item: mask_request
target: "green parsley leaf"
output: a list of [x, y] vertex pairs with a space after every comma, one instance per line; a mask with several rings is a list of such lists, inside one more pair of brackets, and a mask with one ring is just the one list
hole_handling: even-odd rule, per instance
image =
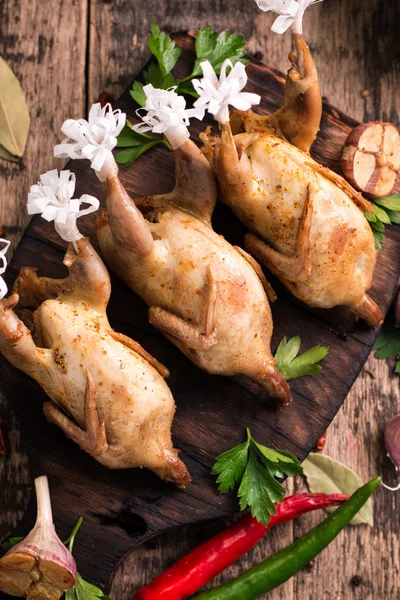
[[[245, 42], [244, 37], [236, 34], [230, 34], [226, 31], [217, 34], [209, 24], [197, 32], [195, 46], [196, 58], [192, 72], [187, 76], [178, 80], [173, 79], [172, 71], [181, 53], [181, 48], [177, 46], [170, 36], [161, 31], [153, 18], [151, 25], [151, 32], [148, 38], [148, 46], [157, 62], [150, 64], [148, 68], [143, 74], [145, 84], [151, 83], [155, 88], [167, 89], [173, 86], [177, 86], [177, 93], [188, 95], [196, 98], [198, 97], [191, 83], [192, 79], [203, 75], [200, 66], [201, 61], [209, 60], [218, 75], [224, 60], [228, 58], [234, 64], [239, 61], [246, 65], [249, 61], [244, 58], [245, 50]], [[132, 97], [140, 106], [144, 106], [146, 101], [142, 82], [135, 81], [130, 92]]]
[[[200, 64], [203, 60], [209, 60], [217, 74], [220, 73], [221, 67], [225, 59], [229, 58], [234, 65], [238, 60], [247, 65], [248, 60], [244, 58], [245, 50], [245, 44], [244, 37], [224, 31], [218, 35], [209, 25], [199, 31], [196, 37], [195, 47], [196, 55], [194, 66], [191, 74], [179, 80], [175, 79], [172, 73], [181, 53], [182, 49], [178, 47], [169, 35], [161, 31], [154, 19], [151, 20], [151, 32], [148, 37], [148, 46], [156, 61], [151, 63], [143, 73], [144, 83], [135, 81], [130, 92], [132, 99], [141, 107], [145, 106], [146, 98], [143, 88], [145, 84], [152, 84], [155, 88], [168, 89], [175, 86], [177, 93], [197, 98], [198, 96], [192, 85], [192, 80], [202, 74]], [[163, 143], [169, 147], [168, 143], [164, 140], [147, 136], [152, 142], [142, 140], [138, 143], [121, 145], [120, 140], [127, 133], [123, 130], [120, 134], [118, 146], [127, 148], [116, 156], [116, 161], [124, 166], [128, 166], [142, 154], [158, 144]]]
[[254, 440], [249, 429], [247, 429], [247, 441], [229, 450], [218, 456], [212, 470], [212, 474], [218, 475], [217, 481], [219, 485], [218, 489], [221, 494], [238, 487], [238, 498], [241, 511], [250, 506], [252, 515], [263, 524], [267, 526], [271, 514], [276, 514], [275, 503], [281, 503], [286, 490], [275, 478], [285, 475], [292, 476], [296, 473], [302, 474], [303, 470], [297, 458], [289, 453], [271, 449], [260, 444]]
[[390, 219], [392, 224], [400, 224], [400, 211], [396, 212], [394, 211], [389, 209], [385, 209]]
[[69, 537], [64, 542], [64, 543], [68, 548], [69, 552], [72, 553], [73, 546], [75, 539], [76, 536], [83, 522], [83, 518], [81, 516], [73, 528]]
[[138, 147], [138, 146], [126, 149], [120, 152], [116, 155], [115, 159], [117, 163], [124, 166], [128, 166], [131, 164], [144, 153], [161, 142], [157, 141], [145, 143]]
[[[190, 77], [191, 79], [202, 75], [200, 63], [205, 60], [209, 60], [217, 74], [219, 74], [223, 63], [226, 59], [230, 59], [233, 65], [239, 61], [247, 65], [248, 60], [243, 58], [245, 53], [245, 42], [244, 37], [236, 34], [230, 34], [226, 31], [221, 32], [218, 36], [209, 25], [203, 30], [199, 31], [196, 37], [196, 59], [194, 67]], [[200, 35], [200, 40], [197, 44], [197, 40]]]
[[374, 204], [374, 213], [378, 220], [383, 223], [386, 224], [390, 224], [390, 219], [386, 211], [382, 208], [376, 204]]
[[394, 371], [396, 373], [400, 373], [400, 328], [396, 327], [393, 312], [388, 317], [380, 331], [373, 347], [375, 351], [375, 357], [378, 359], [386, 359], [391, 357], [395, 358], [396, 362]]
[[191, 80], [187, 80], [189, 81], [184, 81], [180, 82], [176, 91], [181, 94], [185, 95], [190, 96], [196, 99], [199, 97], [192, 84]]
[[389, 209], [396, 212], [400, 210], [400, 194], [396, 194], [385, 198], [375, 199], [374, 202], [375, 203], [381, 206], [386, 209]]
[[[166, 89], [175, 85], [178, 85], [171, 73], [181, 53], [182, 49], [176, 46], [175, 42], [168, 35], [161, 31], [153, 18], [151, 24], [151, 32], [148, 37], [148, 46], [157, 62], [149, 65], [148, 69], [143, 72], [143, 76], [145, 84], [152, 84], [155, 88]], [[138, 81], [135, 81], [130, 92], [131, 97], [140, 106], [145, 106], [146, 98], [143, 88], [144, 84]], [[121, 164], [130, 164], [129, 162]]]
[[166, 75], [163, 74], [159, 66], [153, 63], [152, 62], [149, 66], [148, 70], [144, 72], [143, 76], [146, 84], [152, 83], [153, 87], [163, 89], [167, 89], [174, 85], [175, 81], [173, 77], [170, 73]]
[[381, 244], [375, 235], [375, 231], [373, 230], [374, 239], [375, 243], [375, 249], [378, 251], [376, 252], [380, 252], [382, 247]]
[[235, 488], [238, 483], [242, 480], [246, 467], [248, 459], [248, 452], [250, 443], [249, 438], [246, 442], [233, 448], [218, 456], [217, 460], [212, 469], [211, 473], [218, 476], [216, 482], [219, 484], [218, 491], [222, 494], [230, 490]]
[[277, 362], [277, 369], [287, 381], [307, 375], [314, 375], [319, 373], [322, 369], [318, 362], [325, 358], [329, 350], [328, 346], [315, 346], [299, 356], [298, 354], [300, 349], [301, 340], [299, 335], [287, 340], [286, 336], [282, 339], [275, 354], [275, 358]]
[[102, 590], [86, 581], [78, 574], [76, 583], [75, 587], [71, 588], [65, 592], [65, 600], [94, 600], [100, 598], [103, 600], [112, 600], [111, 598], [103, 593]]
[[132, 129], [132, 125], [128, 120], [118, 137], [117, 147], [125, 149], [117, 154], [115, 158], [116, 162], [125, 166], [129, 166], [133, 162], [140, 156], [151, 148], [157, 145], [162, 144], [171, 149], [169, 144], [166, 139], [155, 137], [155, 136], [137, 132]]
[[364, 215], [368, 222], [369, 220], [370, 224], [371, 222], [375, 222], [377, 221], [377, 217], [376, 214], [367, 212], [364, 212]]
[[130, 94], [132, 98], [140, 107], [144, 107], [146, 103], [146, 96], [144, 91], [143, 90], [143, 83], [139, 82], [140, 81], [135, 81], [133, 84], [131, 91], [130, 89]]
[[[240, 508], [242, 510], [249, 506], [252, 514], [257, 520], [266, 525], [269, 521], [271, 514], [276, 514], [276, 510], [274, 505], [274, 501], [281, 502], [285, 493], [285, 488], [279, 484], [275, 480], [268, 470], [258, 460], [253, 448], [251, 448], [247, 467], [239, 488], [238, 493]], [[282, 489], [281, 495], [277, 494], [275, 489], [270, 485], [275, 483], [279, 485]], [[264, 492], [268, 489], [268, 493]]]
[[300, 473], [299, 468], [300, 464], [296, 457], [289, 453], [284, 452], [271, 449], [261, 445], [254, 441], [255, 444], [261, 455], [263, 462], [268, 461], [269, 470], [273, 471], [276, 477], [283, 477], [283, 475], [292, 476], [296, 473]]
[[371, 201], [374, 211], [373, 213], [363, 213], [369, 222], [375, 239], [375, 249], [379, 252], [385, 240], [384, 231], [385, 233], [385, 225], [392, 224], [400, 224], [400, 194], [396, 194], [385, 198], [375, 199]]
[[196, 55], [197, 59], [202, 60], [208, 60], [210, 56], [215, 48], [217, 40], [217, 32], [213, 30], [211, 26], [207, 25], [204, 29], [199, 30], [196, 36], [195, 47]]
[[385, 228], [384, 223], [378, 220], [377, 220], [374, 222], [370, 223], [370, 225], [373, 231], [382, 232], [382, 234], [385, 230]]
[[0, 547], [7, 551], [22, 541], [23, 541], [24, 537], [12, 537], [7, 540], [1, 543], [0, 542]]
[[177, 47], [174, 41], [165, 33], [161, 31], [153, 18], [151, 22], [151, 33], [148, 37], [148, 47], [157, 60], [157, 62], [163, 77], [166, 77], [173, 69], [182, 51], [181, 47]]
[[132, 129], [132, 125], [128, 120], [124, 127], [120, 133], [118, 137], [117, 143], [117, 147], [124, 148], [134, 146], [139, 146], [143, 144], [143, 140], [159, 140], [153, 136], [148, 135], [144, 133], [139, 133]]
[[376, 352], [375, 351], [375, 355], [377, 359], [385, 359], [394, 356], [398, 355], [400, 352], [400, 329], [390, 325], [391, 324], [385, 324], [382, 328], [374, 344], [373, 348]]
[[384, 234], [378, 231], [374, 230], [373, 232], [375, 240], [382, 244], [385, 242], [385, 238]]

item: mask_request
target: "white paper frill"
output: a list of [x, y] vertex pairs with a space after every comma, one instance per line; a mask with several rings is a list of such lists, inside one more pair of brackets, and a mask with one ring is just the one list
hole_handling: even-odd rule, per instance
[[0, 250], [0, 299], [4, 298], [7, 293], [8, 289], [5, 282], [1, 276], [5, 273], [7, 267], [7, 263], [6, 254], [10, 245], [10, 241], [0, 238], [0, 246], [2, 246]]
[[301, 34], [303, 33], [302, 24], [304, 13], [307, 7], [323, 0], [255, 0], [259, 8], [265, 12], [272, 12], [279, 15], [273, 24], [271, 30], [276, 33], [281, 34], [287, 31], [287, 29], [292, 28], [293, 33]]
[[[54, 221], [56, 231], [60, 235], [62, 239], [68, 242], [75, 242], [83, 237], [78, 230], [76, 222], [79, 217], [86, 215], [95, 211], [99, 208], [99, 202], [97, 198], [87, 194], [82, 195], [80, 199], [73, 199], [73, 195], [75, 191], [75, 174], [67, 170], [61, 171], [53, 170], [41, 175], [39, 183], [31, 187], [28, 196], [28, 214], [40, 214], [47, 221]], [[81, 204], [89, 204], [87, 208], [81, 209]]]
[[64, 122], [61, 128], [62, 133], [67, 136], [62, 143], [54, 147], [54, 157], [80, 159], [84, 158], [90, 160], [92, 168], [106, 178], [116, 174], [119, 171], [112, 152], [117, 143], [117, 137], [125, 125], [127, 115], [119, 110], [113, 111], [109, 103], [102, 108], [100, 103], [95, 103], [90, 110], [88, 120], [82, 119], [69, 119]]
[[134, 130], [140, 133], [151, 132], [165, 135], [174, 150], [182, 145], [190, 136], [189, 132], [187, 128], [190, 122], [190, 119], [194, 117], [200, 120], [204, 117], [204, 110], [195, 107], [191, 109], [186, 109], [186, 101], [184, 97], [175, 92], [176, 86], [166, 90], [155, 88], [150, 83], [142, 88], [146, 96], [146, 103], [144, 107], [137, 110], [136, 114], [141, 118], [142, 122], [133, 126]]
[[[193, 80], [193, 85], [196, 91], [199, 95], [199, 99], [195, 101], [194, 107], [199, 109], [206, 110], [213, 115], [216, 120], [222, 124], [229, 122], [229, 105], [237, 109], [243, 111], [250, 109], [252, 105], [256, 105], [260, 103], [261, 98], [258, 94], [242, 92], [247, 83], [247, 75], [245, 66], [238, 61], [233, 67], [231, 60], [226, 59], [221, 68], [220, 77], [218, 77], [209, 61], [205, 61], [200, 64], [204, 77], [200, 80]], [[230, 70], [227, 75], [228, 67]]]

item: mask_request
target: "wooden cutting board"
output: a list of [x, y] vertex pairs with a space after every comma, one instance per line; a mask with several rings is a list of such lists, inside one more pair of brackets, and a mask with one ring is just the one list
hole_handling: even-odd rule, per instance
[[[303, 351], [317, 344], [329, 345], [330, 350], [320, 375], [292, 381], [293, 403], [285, 408], [276, 406], [257, 385], [244, 377], [225, 378], [206, 374], [191, 363], [171, 344], [148, 323], [146, 305], [116, 278], [112, 275], [112, 295], [109, 307], [109, 317], [113, 327], [137, 340], [171, 370], [168, 382], [176, 400], [177, 410], [173, 426], [173, 440], [192, 476], [192, 483], [183, 491], [163, 483], [151, 472], [136, 470], [110, 471], [85, 454], [56, 427], [46, 422], [41, 407], [46, 396], [39, 386], [0, 357], [1, 386], [19, 421], [23, 443], [30, 455], [32, 477], [46, 473], [50, 481], [55, 524], [61, 538], [66, 537], [80, 515], [85, 518], [74, 552], [81, 575], [100, 586], [106, 586], [118, 561], [133, 547], [161, 532], [180, 525], [232, 514], [238, 510], [234, 495], [219, 496], [210, 471], [216, 455], [244, 440], [245, 427], [250, 427], [256, 439], [269, 446], [292, 452], [301, 460], [310, 452], [339, 409], [371, 350], [377, 333], [356, 320], [346, 311], [339, 308], [328, 311], [311, 309], [296, 301], [283, 286], [268, 274], [278, 294], [278, 300], [272, 307], [274, 322], [273, 351], [283, 336], [301, 335]], [[67, 273], [62, 264], [65, 246], [55, 233], [53, 225], [34, 217], [17, 250], [7, 273], [8, 284], [12, 284], [21, 266], [37, 266], [41, 275], [61, 277]], [[174, 186], [173, 154], [158, 146], [129, 167], [120, 169], [121, 178], [131, 196], [167, 192]], [[400, 227], [387, 227], [386, 242], [379, 256], [371, 294], [385, 315], [393, 299], [400, 271]], [[322, 127], [312, 153], [316, 160], [336, 171], [340, 171], [340, 157], [345, 138], [357, 123], [325, 102]], [[252, 59], [248, 67], [248, 90], [263, 96], [258, 112], [269, 114], [282, 104], [284, 75]], [[105, 190], [86, 161], [75, 161], [66, 166], [77, 174], [77, 197], [83, 193], [95, 194], [104, 205]], [[213, 220], [215, 229], [233, 243], [242, 245], [245, 229], [226, 207], [218, 204]], [[189, 34], [178, 34], [174, 37], [184, 49], [177, 68], [178, 77], [191, 72], [193, 39]], [[36, 501], [32, 497], [25, 515], [13, 535], [24, 535], [33, 527]], [[134, 105], [127, 90], [115, 104], [134, 121]], [[92, 237], [94, 216], [90, 215], [79, 223], [82, 232]], [[195, 121], [191, 129], [195, 140], [206, 125]]]

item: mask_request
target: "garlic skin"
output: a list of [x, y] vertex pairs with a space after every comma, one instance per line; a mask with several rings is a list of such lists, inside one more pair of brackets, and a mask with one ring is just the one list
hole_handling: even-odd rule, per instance
[[[400, 413], [390, 420], [386, 427], [384, 436], [385, 440], [385, 444], [388, 456], [394, 465], [397, 473], [400, 468]], [[400, 482], [396, 487], [391, 487], [382, 482], [382, 485], [387, 489], [391, 491], [396, 491], [400, 490]]]
[[0, 561], [0, 590], [10, 595], [34, 600], [58, 600], [65, 591], [75, 585], [77, 573], [75, 560], [56, 534], [53, 522], [48, 481], [46, 476], [42, 476], [35, 479], [35, 485], [37, 500], [37, 519], [34, 527], [24, 540], [9, 550]]

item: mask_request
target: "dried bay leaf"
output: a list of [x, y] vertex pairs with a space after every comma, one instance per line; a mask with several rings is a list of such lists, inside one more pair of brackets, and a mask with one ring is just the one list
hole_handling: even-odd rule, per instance
[[21, 159], [17, 156], [15, 156], [9, 153], [4, 147], [0, 145], [0, 158], [11, 161], [17, 162]]
[[21, 157], [24, 151], [29, 129], [30, 119], [25, 97], [24, 93], [17, 79], [12, 71], [5, 61], [0, 56], [0, 143], [3, 151], [1, 154], [2, 158], [9, 158], [4, 151], [16, 157]]
[[[342, 493], [350, 495], [363, 485], [363, 483], [359, 476], [346, 466], [330, 457], [315, 453], [310, 453], [307, 458], [303, 461], [302, 465], [309, 489], [313, 493], [327, 493], [329, 494]], [[364, 524], [373, 525], [373, 511], [371, 498], [368, 501], [351, 521], [351, 525]], [[326, 512], [333, 512], [335, 508], [328, 508]]]

